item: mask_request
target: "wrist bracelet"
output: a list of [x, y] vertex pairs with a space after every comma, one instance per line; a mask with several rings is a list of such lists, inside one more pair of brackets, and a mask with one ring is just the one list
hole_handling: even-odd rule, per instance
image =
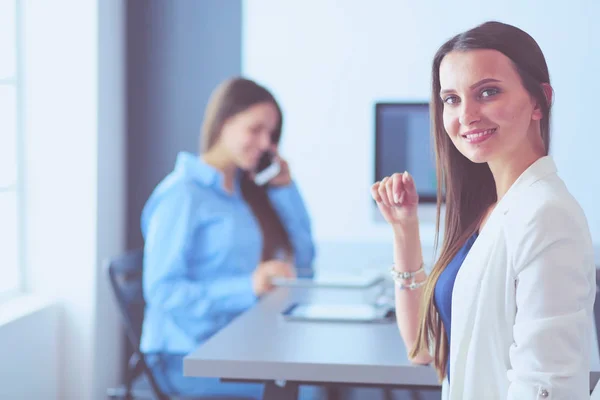
[[419, 273], [424, 271], [424, 263], [422, 262], [420, 267], [418, 270], [411, 272], [400, 272], [395, 269], [393, 265], [391, 269], [390, 268], [390, 273], [394, 281], [403, 280], [405, 280], [413, 278]]
[[417, 282], [413, 280], [410, 284], [406, 284], [396, 281], [397, 287], [401, 290], [413, 290], [417, 289], [421, 287], [426, 284], [426, 279], [422, 280], [424, 281], [418, 282]]
[[[424, 271], [424, 263], [422, 263], [419, 269], [415, 271], [411, 272], [400, 272], [395, 270], [394, 266], [391, 267], [390, 273], [395, 283], [400, 290], [414, 290], [423, 286], [427, 282], [427, 277], [420, 282], [416, 282], [415, 279], [416, 274]], [[409, 279], [411, 279], [410, 283], [404, 282]]]

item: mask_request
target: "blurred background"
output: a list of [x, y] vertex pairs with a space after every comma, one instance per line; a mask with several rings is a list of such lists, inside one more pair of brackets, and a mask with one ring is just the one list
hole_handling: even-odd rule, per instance
[[[156, 184], [173, 168], [177, 151], [197, 151], [202, 115], [210, 94], [219, 81], [241, 74], [269, 87], [282, 105], [285, 117], [281, 153], [289, 162], [311, 214], [318, 253], [317, 264], [389, 265], [392, 259], [389, 229], [376, 216], [369, 192], [376, 170], [375, 103], [380, 102], [428, 102], [432, 56], [440, 45], [452, 35], [490, 19], [515, 24], [535, 37], [546, 56], [555, 93], [551, 153], [566, 184], [585, 210], [595, 244], [600, 244], [599, 130], [597, 104], [600, 91], [600, 2], [589, 0], [562, 2], [508, 0], [500, 3], [385, 0], [307, 0], [300, 2], [273, 0], [21, 0], [0, 0], [0, 399], [105, 399], [106, 389], [121, 382], [126, 347], [115, 303], [106, 278], [105, 261], [118, 253], [143, 246], [139, 225], [141, 208]], [[432, 247], [434, 236], [433, 218], [424, 217], [421, 232], [425, 249]], [[427, 216], [431, 206], [424, 205], [423, 215]]]

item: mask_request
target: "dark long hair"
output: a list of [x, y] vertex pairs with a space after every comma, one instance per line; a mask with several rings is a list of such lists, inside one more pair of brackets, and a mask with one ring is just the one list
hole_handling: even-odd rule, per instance
[[473, 163], [461, 154], [453, 144], [443, 125], [443, 105], [440, 95], [441, 88], [439, 71], [443, 58], [452, 51], [467, 51], [479, 49], [490, 49], [499, 51], [510, 59], [519, 75], [524, 87], [540, 106], [544, 116], [540, 122], [540, 131], [547, 155], [550, 143], [550, 105], [546, 98], [542, 85], [550, 83], [549, 73], [543, 53], [534, 39], [523, 30], [507, 24], [491, 21], [457, 35], [442, 45], [435, 55], [432, 67], [431, 117], [432, 133], [435, 146], [438, 192], [435, 248], [439, 241], [441, 207], [444, 201], [446, 205], [444, 237], [439, 259], [435, 264], [424, 288], [421, 304], [421, 319], [415, 345], [411, 352], [413, 357], [424, 350], [428, 351], [433, 347], [434, 364], [440, 380], [447, 375], [446, 369], [449, 353], [447, 337], [433, 299], [434, 289], [439, 276], [468, 238], [476, 232], [486, 211], [497, 199], [495, 183], [491, 172], [487, 163]]
[[[265, 88], [250, 80], [237, 77], [228, 80], [219, 85], [212, 94], [206, 109], [202, 126], [201, 141], [201, 153], [207, 152], [216, 144], [221, 134], [223, 126], [228, 119], [256, 104], [270, 102], [276, 107], [279, 117], [278, 123], [272, 135], [272, 143], [278, 144], [281, 137], [283, 118], [279, 105], [272, 94]], [[293, 251], [288, 234], [270, 201], [265, 187], [258, 186], [250, 179], [247, 173], [243, 171], [240, 183], [242, 194], [258, 221], [262, 232], [263, 238], [262, 261], [273, 259], [278, 251], [282, 250], [291, 256]]]

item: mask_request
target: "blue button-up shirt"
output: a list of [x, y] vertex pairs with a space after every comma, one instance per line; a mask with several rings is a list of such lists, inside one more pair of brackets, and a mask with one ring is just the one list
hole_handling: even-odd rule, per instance
[[[144, 352], [188, 353], [257, 301], [253, 292], [252, 275], [261, 260], [263, 241], [259, 224], [241, 193], [238, 174], [235, 180], [233, 193], [228, 193], [223, 186], [223, 174], [195, 155], [188, 153], [179, 153], [175, 168], [154, 190], [142, 211], [141, 226], [145, 241], [143, 287], [146, 304], [140, 349]], [[295, 184], [268, 189], [268, 195], [288, 234], [294, 251], [294, 265], [304, 271], [311, 268], [315, 253], [308, 214]]]

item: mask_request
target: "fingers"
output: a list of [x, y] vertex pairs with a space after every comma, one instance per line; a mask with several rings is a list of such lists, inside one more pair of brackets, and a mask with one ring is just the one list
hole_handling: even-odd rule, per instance
[[264, 288], [264, 293], [269, 292], [275, 287], [271, 281], [269, 279], [269, 281], [265, 283]]
[[402, 180], [404, 188], [404, 190], [406, 194], [406, 199], [411, 201], [412, 202], [418, 202], [418, 196], [415, 183], [413, 178], [412, 177], [408, 172], [405, 172], [402, 176]]
[[281, 171], [283, 173], [289, 174], [289, 164], [283, 159], [279, 157], [277, 159], [280, 165]]
[[389, 206], [393, 206], [395, 205], [393, 189], [393, 180], [391, 177], [386, 180], [386, 193], [388, 197], [388, 203], [391, 205]]
[[268, 264], [268, 275], [272, 277], [295, 278], [296, 275], [293, 266], [289, 263], [281, 261], [275, 260]]
[[394, 204], [401, 204], [401, 200], [403, 200], [404, 185], [403, 182], [402, 178], [403, 174], [396, 173], [392, 175], [392, 188], [393, 198]]
[[407, 202], [414, 202], [419, 200], [414, 181], [408, 172], [396, 173], [389, 177], [385, 177], [379, 182], [372, 185], [371, 190], [371, 195], [375, 201], [389, 207], [396, 206], [400, 206]]
[[373, 199], [377, 202], [389, 207], [397, 205], [403, 191], [402, 175], [397, 173], [389, 177], [384, 177], [380, 182], [376, 182], [371, 188], [371, 192]]
[[282, 170], [287, 170], [289, 169], [289, 165], [286, 160], [281, 157], [277, 151], [277, 150], [276, 146], [274, 152], [272, 149], [273, 159], [273, 160], [279, 163]]
[[289, 165], [287, 161], [280, 156], [279, 154], [275, 153], [274, 156], [273, 160], [279, 164], [280, 168], [280, 175], [289, 175], [290, 173]]
[[371, 188], [371, 193], [372, 197], [377, 203], [381, 203], [382, 201], [381, 197], [378, 190], [379, 190], [380, 183], [379, 181], [375, 183], [374, 183]]
[[391, 204], [388, 197], [387, 190], [387, 183], [388, 177], [384, 177], [381, 181], [378, 190], [378, 192], [382, 202], [385, 206], [389, 207], [392, 205]]
[[279, 268], [282, 275], [287, 278], [295, 278], [296, 274], [295, 275], [295, 270], [292, 264], [288, 262], [284, 262], [282, 261], [277, 264], [279, 264]]
[[292, 264], [288, 264], [287, 274], [286, 277], [293, 279], [297, 278], [296, 277], [296, 270]]

